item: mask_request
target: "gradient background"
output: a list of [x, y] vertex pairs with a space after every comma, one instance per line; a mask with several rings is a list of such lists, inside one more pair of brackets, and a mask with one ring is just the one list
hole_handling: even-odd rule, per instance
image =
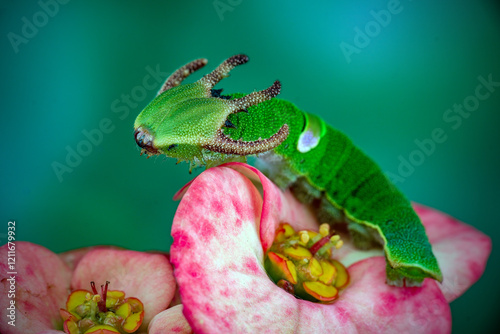
[[[429, 138], [433, 129], [442, 128], [448, 136], [400, 186], [410, 199], [444, 211], [481, 230], [498, 242], [500, 190], [499, 125], [500, 87], [455, 130], [443, 120], [444, 111], [474, 93], [480, 75], [500, 82], [500, 8], [491, 1], [401, 1], [402, 10], [348, 63], [339, 46], [342, 41], [354, 45], [355, 27], [362, 29], [373, 19], [369, 11], [387, 9], [387, 1], [318, 1], [307, 4], [302, 1], [278, 1], [220, 0], [230, 8], [219, 16], [213, 1], [94, 1], [72, 0], [59, 9], [27, 44], [20, 44], [16, 53], [7, 36], [11, 32], [21, 35], [24, 16], [30, 21], [41, 8], [37, 1], [1, 1], [0, 13], [1, 49], [1, 194], [0, 245], [6, 242], [7, 220], [17, 220], [16, 238], [41, 244], [56, 252], [89, 245], [114, 244], [137, 250], [168, 250], [171, 243], [170, 227], [178, 203], [171, 200], [174, 192], [191, 179], [187, 165], [160, 157], [147, 160], [140, 156], [133, 138], [133, 121], [142, 108], [153, 98], [159, 85], [136, 99], [127, 116], [113, 112], [112, 103], [141, 86], [148, 66], [169, 73], [189, 61], [203, 56], [210, 59], [204, 74], [235, 53], [247, 53], [252, 61], [237, 69], [220, 86], [227, 92], [249, 92], [266, 88], [277, 78], [284, 84], [280, 97], [294, 102], [301, 108], [321, 116], [330, 124], [346, 133], [388, 172], [397, 173], [400, 155], [407, 159], [417, 147], [414, 141]], [[500, 253], [494, 249], [484, 276], [463, 296], [451, 304], [454, 333], [491, 332], [498, 320], [498, 282]], [[63, 174], [61, 183], [52, 169], [53, 161], [65, 163], [68, 146], [74, 149], [85, 138], [81, 131], [96, 129], [103, 118], [111, 119], [113, 127], [72, 172]], [[197, 73], [188, 82], [201, 77]]]

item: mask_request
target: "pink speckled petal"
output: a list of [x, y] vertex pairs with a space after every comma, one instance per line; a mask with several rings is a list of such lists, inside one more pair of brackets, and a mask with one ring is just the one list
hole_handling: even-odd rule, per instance
[[90, 250], [81, 260], [76, 267], [71, 284], [72, 289], [90, 289], [90, 282], [94, 281], [98, 287], [110, 280], [109, 290], [123, 290], [127, 297], [135, 297], [141, 300], [144, 305], [145, 315], [141, 330], [145, 330], [153, 317], [167, 308], [175, 293], [176, 285], [171, 266], [165, 254], [153, 254], [128, 250], [102, 249]]
[[193, 332], [187, 321], [182, 313], [183, 307], [182, 305], [177, 305], [166, 310], [156, 315], [151, 321], [148, 328], [148, 334], [161, 334], [170, 333], [189, 334], [193, 333]]
[[52, 330], [43, 330], [43, 331], [36, 333], [39, 334], [65, 334], [65, 332], [64, 331]]
[[[263, 268], [263, 250], [257, 230], [260, 225], [260, 237], [268, 243], [273, 241], [275, 228], [282, 218], [293, 225], [299, 221], [309, 228], [316, 226], [310, 214], [290, 196], [282, 193], [256, 170], [241, 164], [231, 164], [232, 171], [227, 164], [222, 167], [209, 169], [192, 182], [179, 206], [172, 228], [174, 240], [171, 250], [171, 257], [184, 307], [184, 314], [195, 332], [245, 333], [330, 332], [337, 329], [341, 332], [399, 332], [410, 329], [415, 332], [450, 332], [450, 313], [448, 305], [434, 281], [425, 282], [423, 288], [396, 288], [385, 285], [385, 263], [383, 257], [373, 257], [354, 264], [350, 269], [352, 282], [337, 302], [331, 305], [321, 305], [297, 299], [272, 283]], [[257, 176], [261, 181], [264, 194], [264, 204], [259, 193], [251, 181], [238, 172], [243, 173], [253, 179]]]
[[0, 263], [0, 308], [2, 312], [2, 319], [0, 323], [0, 332], [6, 334], [23, 333], [34, 333], [45, 330], [55, 329], [58, 323], [62, 329], [62, 320], [59, 314], [59, 309], [64, 306], [68, 296], [71, 277], [71, 270], [56, 254], [41, 246], [27, 242], [17, 241], [15, 245], [15, 256], [16, 260], [15, 267], [15, 296], [16, 316], [15, 327], [8, 325], [9, 320], [6, 315], [6, 310], [9, 306], [10, 301], [15, 299], [8, 298], [10, 288], [8, 279], [10, 270], [6, 260], [9, 244], [4, 245], [0, 248], [0, 252], [4, 258]]
[[241, 332], [242, 328], [254, 328], [257, 333], [259, 328], [247, 320], [248, 312], [241, 312], [242, 308], [257, 309], [261, 306], [269, 305], [266, 299], [279, 301], [278, 295], [269, 295], [259, 303], [249, 299], [250, 303], [245, 301], [246, 297], [251, 297], [254, 290], [267, 293], [272, 286], [261, 265], [263, 252], [257, 232], [262, 205], [261, 196], [250, 180], [238, 172], [229, 168], [220, 167], [208, 169], [194, 180], [180, 203], [173, 222], [172, 233], [174, 240], [171, 250], [171, 261], [175, 268], [175, 275], [179, 285], [179, 290], [184, 306], [184, 314], [195, 332]]
[[421, 219], [425, 227], [435, 255], [442, 271], [444, 279], [441, 288], [448, 302], [451, 302], [462, 294], [473, 284], [480, 278], [484, 271], [491, 249], [491, 239], [487, 236], [474, 228], [459, 221], [441, 212], [418, 204], [414, 204], [414, 208]]

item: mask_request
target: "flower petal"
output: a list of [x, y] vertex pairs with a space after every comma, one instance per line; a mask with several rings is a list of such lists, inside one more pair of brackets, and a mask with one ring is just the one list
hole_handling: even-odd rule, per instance
[[[6, 319], [4, 314], [0, 323], [0, 333], [29, 333], [52, 329], [58, 324], [62, 329], [62, 320], [59, 314], [59, 309], [64, 307], [68, 295], [71, 278], [71, 271], [68, 267], [56, 254], [41, 246], [27, 242], [17, 241], [15, 245], [15, 268], [10, 269], [7, 262], [0, 262], [0, 288], [1, 292], [0, 307], [4, 311], [10, 306], [10, 302], [15, 301], [15, 327], [7, 324], [10, 319]], [[11, 282], [7, 280], [12, 276], [7, 273], [15, 271], [15, 288], [10, 290]], [[0, 247], [0, 253], [7, 255], [9, 243]], [[7, 298], [11, 293], [15, 293], [15, 298]]]
[[268, 277], [263, 268], [263, 249], [256, 231], [260, 225], [262, 242], [273, 242], [275, 229], [282, 220], [292, 223], [316, 224], [308, 211], [294, 199], [281, 192], [255, 169], [236, 164], [231, 167], [253, 178], [257, 176], [262, 182], [264, 201], [251, 181], [238, 172], [228, 169], [227, 164], [222, 167], [208, 169], [193, 181], [180, 204], [173, 223], [172, 232], [174, 239], [171, 251], [171, 257], [184, 307], [184, 314], [195, 332], [239, 332], [330, 332], [338, 329], [342, 332], [362, 331], [367, 332], [399, 332], [403, 329], [418, 332], [441, 332], [450, 330], [450, 313], [448, 305], [436, 283], [430, 280], [421, 288], [400, 288], [390, 287], [385, 284], [385, 263], [383, 257], [372, 257], [351, 266], [351, 284], [333, 305], [317, 304], [297, 299], [276, 286]]
[[[436, 282], [430, 279], [425, 281], [422, 287], [395, 287], [385, 284], [385, 259], [381, 257], [373, 257], [355, 263], [348, 268], [350, 274], [351, 282], [337, 302], [331, 305], [324, 305], [328, 309], [328, 318], [334, 314], [338, 319], [341, 325], [347, 321], [351, 321], [359, 333], [449, 333], [451, 329], [451, 315], [450, 308]], [[301, 328], [308, 313], [316, 315], [319, 313], [304, 307], [305, 301], [301, 303]], [[314, 326], [317, 320], [310, 321], [308, 326]], [[307, 307], [312, 309], [314, 304], [308, 303]], [[325, 333], [329, 327], [325, 326]], [[315, 305], [321, 308], [323, 305]]]
[[193, 332], [187, 321], [182, 313], [183, 307], [182, 305], [177, 305], [166, 310], [156, 315], [151, 321], [148, 328], [148, 334], [180, 333], [184, 333], [189, 334]]
[[435, 255], [438, 260], [444, 278], [441, 288], [448, 302], [451, 302], [462, 294], [473, 284], [480, 278], [484, 271], [491, 249], [491, 239], [487, 236], [474, 228], [459, 221], [441, 212], [418, 204], [414, 204], [415, 209], [425, 227]]
[[252, 180], [259, 181], [263, 189], [262, 199], [263, 198], [262, 216], [260, 220], [260, 237], [264, 251], [267, 251], [271, 246], [273, 242], [276, 229], [281, 222], [289, 222], [296, 230], [305, 229], [312, 229], [317, 230], [318, 226], [317, 220], [309, 208], [298, 201], [289, 190], [284, 193], [257, 169], [251, 166], [237, 162], [232, 162], [220, 166], [229, 167], [239, 172]]
[[61, 259], [73, 270], [77, 267], [78, 262], [82, 259], [85, 254], [92, 250], [99, 249], [122, 249], [122, 248], [114, 246], [88, 246], [90, 247], [86, 247], [68, 251], [58, 254]]
[[263, 257], [263, 252], [257, 232], [262, 205], [262, 200], [259, 193], [248, 178], [229, 168], [220, 167], [208, 169], [194, 180], [179, 205], [173, 222], [172, 233], [174, 240], [171, 249], [171, 261], [175, 268], [175, 275], [179, 285], [179, 290], [184, 306], [184, 314], [195, 332], [216, 332], [220, 330], [239, 332], [242, 326], [253, 326], [250, 322], [239, 320], [247, 320], [243, 312], [239, 312], [241, 307], [252, 306], [245, 303], [238, 305], [241, 299], [235, 297], [250, 290], [262, 290], [262, 284], [267, 285], [273, 284], [267, 277], [260, 262]]
[[145, 330], [153, 317], [167, 308], [174, 295], [176, 286], [171, 266], [164, 254], [153, 254], [128, 250], [102, 249], [96, 249], [88, 252], [80, 261], [75, 269], [74, 275], [71, 284], [72, 289], [87, 289], [92, 280], [99, 286], [109, 280], [111, 290], [120, 290], [125, 292], [126, 296], [138, 298], [144, 304], [145, 314], [141, 330]]

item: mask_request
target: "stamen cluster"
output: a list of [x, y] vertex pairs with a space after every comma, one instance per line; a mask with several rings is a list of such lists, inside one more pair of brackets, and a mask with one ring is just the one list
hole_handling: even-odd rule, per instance
[[278, 226], [273, 244], [267, 253], [264, 264], [267, 272], [271, 279], [280, 287], [299, 298], [315, 302], [330, 303], [338, 298], [339, 291], [347, 286], [349, 282], [349, 275], [346, 268], [339, 262], [331, 258], [333, 250], [342, 247], [343, 243], [339, 235], [335, 234], [328, 224], [322, 224], [317, 232], [307, 230], [295, 231], [292, 226], [287, 223], [283, 223]]
[[92, 292], [85, 290], [76, 290], [71, 293], [66, 303], [66, 309], [60, 309], [60, 313], [64, 321], [63, 330], [69, 334], [92, 334], [133, 333], [139, 329], [144, 317], [144, 308], [142, 303], [139, 299], [131, 297], [125, 299], [125, 292], [117, 290], [108, 290], [109, 282], [101, 286], [101, 293], [99, 294], [95, 286], [95, 282], [91, 282]]

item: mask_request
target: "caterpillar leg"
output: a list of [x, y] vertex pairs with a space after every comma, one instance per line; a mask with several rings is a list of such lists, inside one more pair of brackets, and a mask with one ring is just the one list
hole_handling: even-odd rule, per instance
[[399, 269], [395, 269], [390, 265], [388, 260], [386, 258], [386, 284], [399, 287], [418, 287], [422, 285], [424, 279], [423, 272], [417, 275], [420, 277], [407, 277], [408, 273], [404, 270]]
[[[386, 255], [386, 284], [400, 287], [407, 286], [405, 287], [421, 286], [425, 277], [431, 277], [441, 281], [440, 271], [436, 274], [431, 273], [427, 270], [425, 270], [417, 263], [412, 262], [398, 256], [394, 256], [397, 251], [393, 245], [395, 240], [389, 238], [386, 243], [377, 230], [368, 226], [354, 222], [348, 221], [347, 225], [351, 239], [357, 249], [366, 250], [382, 246]], [[389, 258], [388, 254], [394, 254]]]

